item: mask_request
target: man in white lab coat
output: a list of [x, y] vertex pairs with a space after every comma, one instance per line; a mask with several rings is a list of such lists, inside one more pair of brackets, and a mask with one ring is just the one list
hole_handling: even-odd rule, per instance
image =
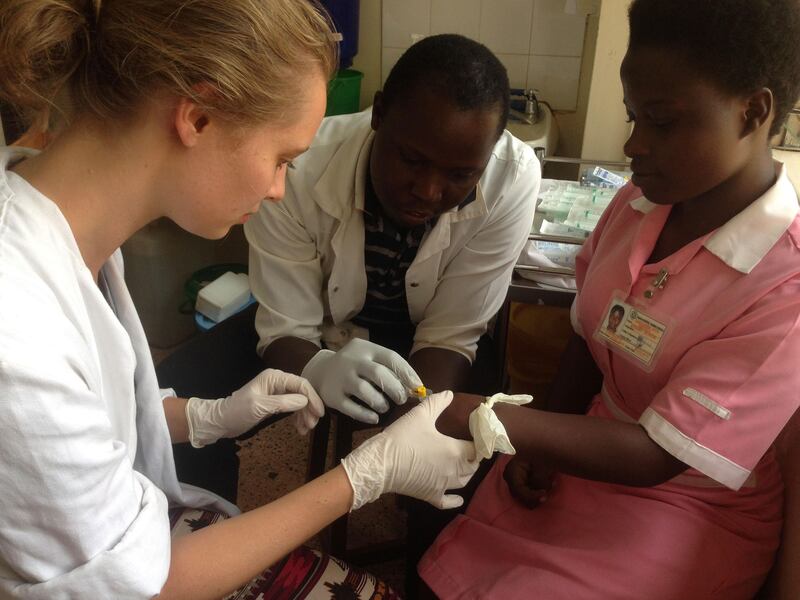
[[244, 228], [250, 247], [250, 283], [259, 304], [256, 320], [260, 352], [267, 365], [306, 376], [329, 406], [361, 421], [374, 424], [390, 406], [388, 399], [400, 404], [421, 381], [433, 390], [465, 389], [480, 337], [503, 302], [515, 262], [530, 232], [541, 169], [532, 149], [504, 130], [509, 110], [509, 85], [504, 67], [483, 45], [455, 34], [428, 37], [411, 47], [397, 62], [370, 111], [325, 119], [310, 149], [296, 160], [288, 172], [285, 197], [281, 202], [266, 202]]

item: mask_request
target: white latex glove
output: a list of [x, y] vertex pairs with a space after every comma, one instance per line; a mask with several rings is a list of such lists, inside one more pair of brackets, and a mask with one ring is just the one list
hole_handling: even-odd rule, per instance
[[476, 450], [476, 455], [482, 459], [491, 457], [495, 451], [515, 456], [516, 452], [509, 438], [506, 429], [493, 410], [493, 406], [497, 403], [507, 403], [519, 406], [533, 401], [533, 396], [525, 394], [509, 395], [502, 393], [497, 393], [489, 397], [470, 414], [468, 423], [470, 433], [473, 438]]
[[[384, 413], [390, 408], [384, 394], [397, 404], [403, 404], [412, 390], [422, 385], [420, 378], [413, 369], [399, 354], [384, 347], [356, 337], [337, 352], [321, 349], [307, 364], [301, 373], [319, 393], [326, 405], [364, 423], [378, 423], [378, 413]], [[368, 408], [352, 400], [349, 396], [353, 396], [365, 404]]]
[[305, 433], [314, 427], [324, 412], [324, 405], [309, 382], [298, 376], [273, 369], [266, 369], [248, 383], [228, 397], [214, 400], [190, 398], [186, 406], [186, 413], [189, 429], [189, 436], [192, 446], [199, 448], [226, 437], [235, 437], [246, 432], [265, 418], [278, 413], [295, 412], [295, 425], [300, 433]]
[[384, 493], [394, 492], [424, 500], [439, 508], [455, 508], [463, 504], [463, 498], [457, 495], [445, 494], [445, 490], [464, 487], [474, 474], [481, 462], [475, 458], [475, 448], [472, 442], [455, 439], [440, 433], [435, 426], [436, 419], [454, 398], [451, 391], [431, 395], [379, 434], [367, 440], [342, 460], [342, 464], [347, 474], [354, 492], [352, 511], [375, 500]]

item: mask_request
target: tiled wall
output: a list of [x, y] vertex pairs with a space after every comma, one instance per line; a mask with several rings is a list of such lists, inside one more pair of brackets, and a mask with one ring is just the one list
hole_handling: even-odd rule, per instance
[[538, 89], [541, 97], [557, 109], [572, 110], [576, 108], [587, 11], [592, 11], [599, 0], [382, 0], [382, 80], [386, 78], [389, 71], [403, 51], [423, 36], [441, 33], [459, 33], [482, 42], [495, 52], [507, 69], [512, 87]]

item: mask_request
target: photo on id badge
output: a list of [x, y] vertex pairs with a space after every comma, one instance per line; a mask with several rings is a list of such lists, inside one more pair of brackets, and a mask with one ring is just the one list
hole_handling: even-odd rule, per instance
[[612, 298], [604, 313], [604, 317], [600, 322], [594, 337], [612, 351], [625, 358], [647, 371], [652, 370], [655, 364], [655, 359], [661, 348], [667, 329], [666, 319], [659, 318], [646, 312], [646, 308], [633, 306], [621, 298], [621, 294], [617, 293]]

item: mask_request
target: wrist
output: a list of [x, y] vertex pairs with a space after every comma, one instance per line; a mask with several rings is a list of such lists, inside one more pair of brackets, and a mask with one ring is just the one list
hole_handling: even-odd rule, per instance
[[471, 394], [455, 393], [451, 403], [442, 413], [436, 422], [436, 429], [443, 434], [455, 438], [469, 441], [472, 440], [469, 428], [469, 415], [484, 401], [484, 397]]
[[385, 453], [387, 441], [386, 435], [382, 432], [365, 441], [342, 460], [340, 465], [346, 473], [353, 495], [350, 511], [356, 510], [366, 504], [375, 501], [386, 491], [386, 474]]
[[199, 399], [201, 398], [193, 397], [186, 402], [185, 411], [188, 433], [188, 440], [194, 448], [201, 448], [207, 445], [214, 443], [222, 437], [224, 437], [225, 432], [220, 430], [220, 428], [214, 425], [213, 413], [217, 410], [221, 399], [215, 400]]
[[314, 381], [314, 376], [319, 366], [336, 354], [334, 351], [323, 349], [319, 349], [310, 359], [303, 368], [300, 374], [300, 376], [310, 381], [316, 388], [317, 382]]
[[169, 432], [172, 443], [183, 443], [189, 441], [189, 428], [186, 410], [187, 399], [178, 397], [173, 395], [164, 397], [162, 403]]
[[511, 455], [517, 454], [504, 425], [494, 410], [496, 404], [506, 404], [516, 407], [532, 401], [532, 396], [523, 394], [513, 395], [498, 393], [489, 397], [475, 409], [471, 413], [469, 417], [469, 427], [471, 435], [474, 441], [476, 453], [479, 458], [491, 458], [495, 451]]
[[330, 471], [330, 475], [340, 482], [340, 486], [343, 493], [343, 509], [342, 513], [351, 511], [353, 506], [354, 498], [354, 491], [350, 480], [345, 469], [342, 464], [339, 464]]

